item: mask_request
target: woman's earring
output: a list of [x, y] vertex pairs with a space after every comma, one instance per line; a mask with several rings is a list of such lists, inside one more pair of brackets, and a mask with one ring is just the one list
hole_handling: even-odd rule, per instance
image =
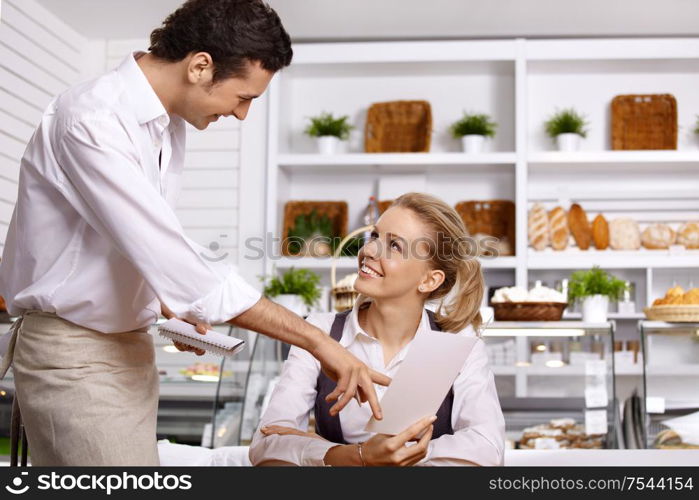
[[418, 289], [420, 292], [424, 292], [424, 288], [421, 286], [419, 286]]

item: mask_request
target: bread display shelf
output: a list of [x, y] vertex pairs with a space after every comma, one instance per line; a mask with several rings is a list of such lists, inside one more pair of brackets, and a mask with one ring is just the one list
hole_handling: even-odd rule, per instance
[[558, 252], [548, 249], [544, 251], [535, 251], [530, 248], [528, 256], [528, 269], [585, 269], [597, 264], [604, 269], [686, 268], [695, 268], [699, 259], [699, 250], [689, 250], [677, 252], [665, 250], [654, 250], [642, 249], [635, 251], [625, 251], [605, 250], [599, 251], [592, 249], [585, 251], [574, 249]]

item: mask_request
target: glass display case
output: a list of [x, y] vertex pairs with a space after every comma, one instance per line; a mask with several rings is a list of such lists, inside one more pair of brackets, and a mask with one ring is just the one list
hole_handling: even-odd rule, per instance
[[644, 392], [642, 400], [643, 416], [637, 420], [643, 420], [641, 425], [643, 429], [643, 446], [650, 448], [676, 449], [699, 448], [699, 323], [670, 323], [655, 321], [640, 321], [639, 326], [644, 356]]
[[169, 339], [161, 337], [152, 328], [156, 350], [156, 361], [160, 376], [160, 393], [158, 415], [158, 437], [184, 444], [211, 446], [211, 425], [215, 412], [224, 411], [224, 416], [229, 415], [232, 409], [242, 410], [250, 366], [255, 347], [255, 335], [247, 330], [239, 329], [227, 324], [212, 326], [217, 332], [243, 339], [247, 347], [230, 359], [207, 353], [202, 356], [197, 356], [192, 353], [178, 351]]
[[483, 335], [506, 422], [506, 435], [509, 447], [525, 449], [593, 448], [616, 448], [620, 446], [620, 428], [616, 397], [613, 350], [615, 326], [614, 322], [596, 324], [573, 321], [555, 322], [493, 322], [486, 327]]
[[[214, 433], [205, 433], [203, 444], [208, 447], [217, 448], [223, 446], [248, 445], [264, 410], [281, 371], [284, 357], [285, 345], [278, 341], [251, 331], [235, 329], [233, 335], [239, 338], [247, 339], [248, 345], [247, 353], [240, 359], [245, 350], [232, 358], [222, 360], [220, 372], [225, 374], [228, 366], [232, 363], [236, 363], [235, 377], [222, 377], [219, 382], [214, 405], [215, 409], [211, 424]], [[231, 397], [231, 393], [235, 393], [235, 397]]]

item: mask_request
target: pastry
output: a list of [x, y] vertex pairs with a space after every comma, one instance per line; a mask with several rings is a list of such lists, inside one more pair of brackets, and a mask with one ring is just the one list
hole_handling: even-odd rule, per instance
[[641, 241], [644, 247], [650, 249], [667, 249], [675, 243], [676, 234], [667, 224], [654, 224], [647, 227], [643, 232], [641, 236]]
[[699, 249], [699, 221], [695, 221], [691, 222], [684, 223], [678, 230], [677, 237], [677, 243], [684, 246], [688, 249]]
[[567, 215], [564, 209], [560, 207], [556, 207], [548, 213], [550, 232], [550, 237], [551, 245], [554, 250], [564, 250], [568, 245], [570, 233], [567, 220]]
[[519, 442], [519, 448], [524, 449], [559, 448], [567, 449], [574, 448], [600, 449], [604, 448], [604, 435], [586, 435], [584, 426], [576, 424], [575, 420], [568, 418], [552, 419], [548, 425], [541, 425], [525, 428]]
[[562, 429], [568, 432], [569, 429], [573, 429], [576, 424], [575, 420], [571, 418], [561, 418], [559, 419], [552, 419], [549, 424], [552, 428]]
[[573, 204], [568, 213], [568, 225], [578, 247], [582, 250], [586, 250], [589, 248], [592, 237], [592, 230], [585, 211], [579, 204]]
[[693, 288], [683, 294], [682, 299], [682, 303], [685, 305], [699, 305], [699, 288]]
[[606, 250], [609, 246], [609, 226], [607, 220], [602, 214], [598, 214], [593, 221], [592, 226], [593, 239], [596, 250]]
[[610, 246], [615, 250], [638, 250], [641, 245], [641, 237], [638, 225], [635, 221], [629, 218], [618, 218], [611, 221], [609, 225], [610, 239]]
[[546, 210], [542, 205], [537, 203], [530, 209], [528, 220], [528, 227], [529, 243], [535, 250], [543, 250], [549, 245], [549, 220]]

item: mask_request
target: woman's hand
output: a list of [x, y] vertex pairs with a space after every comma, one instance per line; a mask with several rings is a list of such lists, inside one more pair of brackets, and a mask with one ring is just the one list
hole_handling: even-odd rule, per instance
[[[205, 335], [207, 330], [211, 329], [211, 325], [207, 323], [193, 323], [183, 318], [178, 318], [165, 304], [161, 304], [161, 311], [163, 316], [168, 320], [174, 318], [179, 319], [195, 326], [198, 333]], [[202, 356], [206, 351], [195, 347], [189, 346], [180, 342], [173, 341], [174, 346], [181, 352], [193, 352], [199, 356]]]
[[[361, 455], [357, 445], [339, 445], [329, 449], [324, 458], [324, 464], [335, 466], [411, 466], [417, 463], [426, 456], [433, 430], [432, 425], [437, 417], [426, 417], [413, 424], [401, 433], [395, 436], [383, 434], [377, 434], [361, 445]], [[416, 445], [407, 446], [407, 442], [419, 439]]]
[[295, 428], [288, 427], [275, 425], [271, 425], [260, 428], [260, 432], [265, 436], [276, 435], [295, 435], [304, 437], [317, 438], [315, 439], [326, 440], [321, 436], [312, 432], [306, 432], [299, 430]]
[[[362, 455], [366, 466], [411, 466], [417, 463], [427, 455], [428, 446], [431, 439], [433, 430], [432, 423], [437, 419], [433, 416], [424, 418], [409, 427], [399, 434], [394, 436], [383, 434], [377, 434], [362, 445]], [[407, 446], [407, 442], [419, 439], [416, 445]]]

